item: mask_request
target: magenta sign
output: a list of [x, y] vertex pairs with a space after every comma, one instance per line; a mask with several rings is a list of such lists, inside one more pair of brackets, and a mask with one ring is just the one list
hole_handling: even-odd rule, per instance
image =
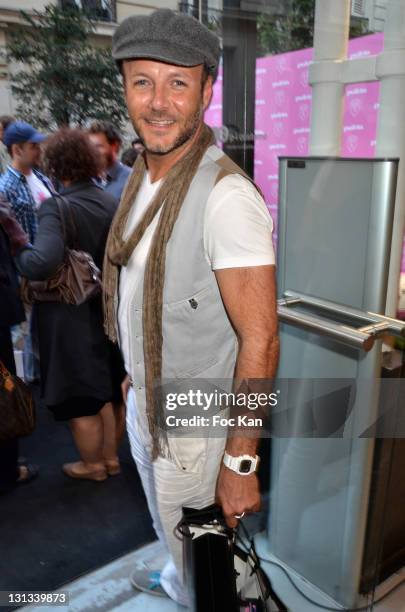
[[[308, 81], [308, 73], [313, 54], [313, 49], [305, 49], [294, 52], [258, 59], [256, 69], [256, 114], [255, 179], [263, 191], [272, 217], [276, 223], [278, 199], [278, 155], [304, 156], [308, 154], [309, 146], [312, 97], [312, 91]], [[342, 141], [342, 157], [374, 157], [379, 94], [379, 82], [371, 83], [358, 83], [346, 87]], [[374, 34], [349, 41], [349, 58], [379, 54], [383, 48], [383, 34]]]
[[[313, 54], [312, 48], [282, 54], [260, 58], [256, 62], [255, 138], [254, 178], [264, 194], [270, 212], [275, 224], [275, 243], [277, 239], [278, 173], [278, 156], [308, 156], [310, 131], [312, 91], [308, 83], [308, 73]], [[374, 82], [350, 84], [346, 87], [345, 94], [342, 141], [342, 157], [374, 157], [375, 153], [377, 121], [379, 102], [379, 82]], [[377, 55], [383, 50], [383, 33], [378, 33], [354, 39], [349, 42], [348, 59]], [[208, 124], [219, 128], [222, 124], [222, 70], [215, 86], [212, 103], [205, 116]], [[401, 270], [405, 271], [405, 248]]]

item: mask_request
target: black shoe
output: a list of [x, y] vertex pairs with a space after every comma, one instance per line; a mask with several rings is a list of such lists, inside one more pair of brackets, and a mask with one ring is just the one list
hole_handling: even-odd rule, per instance
[[22, 478], [17, 479], [16, 484], [16, 485], [20, 485], [27, 484], [39, 476], [39, 471], [38, 466], [30, 464], [24, 464], [26, 465], [21, 465], [18, 467], [25, 467], [27, 471], [26, 470], [26, 475]]

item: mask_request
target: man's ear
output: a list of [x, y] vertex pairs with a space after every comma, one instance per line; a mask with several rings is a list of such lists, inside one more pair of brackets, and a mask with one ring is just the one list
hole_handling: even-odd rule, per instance
[[203, 104], [204, 112], [209, 107], [213, 94], [213, 80], [212, 75], [209, 75], [206, 80], [204, 84], [203, 91]]
[[22, 144], [18, 143], [15, 143], [11, 145], [12, 158], [13, 157], [20, 157], [22, 152]]

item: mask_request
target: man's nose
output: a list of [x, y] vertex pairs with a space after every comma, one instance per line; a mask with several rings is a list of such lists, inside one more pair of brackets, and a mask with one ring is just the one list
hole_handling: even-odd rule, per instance
[[161, 112], [168, 108], [168, 93], [166, 87], [162, 84], [163, 85], [156, 84], [153, 91], [151, 102], [151, 109], [155, 111]]

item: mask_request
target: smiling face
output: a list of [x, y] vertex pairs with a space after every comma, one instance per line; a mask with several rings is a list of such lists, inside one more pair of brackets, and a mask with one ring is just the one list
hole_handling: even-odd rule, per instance
[[123, 61], [123, 69], [125, 88], [125, 95], [129, 114], [135, 130], [145, 146], [146, 152], [157, 155], [166, 155], [178, 149], [192, 139], [202, 122], [204, 111], [208, 107], [212, 94], [212, 80], [210, 76], [203, 81], [203, 64], [192, 67], [176, 66], [157, 61], [139, 59]]

